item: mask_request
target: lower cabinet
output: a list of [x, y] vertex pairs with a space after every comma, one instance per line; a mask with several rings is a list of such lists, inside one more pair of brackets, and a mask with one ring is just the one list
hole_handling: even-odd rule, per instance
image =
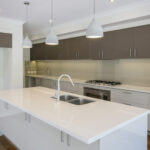
[[28, 114], [0, 100], [0, 132], [1, 132], [5, 135], [21, 150], [99, 150], [99, 141], [89, 145], [85, 144], [74, 138], [64, 133], [62, 135], [62, 132], [51, 126]]
[[[75, 83], [75, 84], [74, 88], [71, 83], [67, 81], [61, 81], [61, 85], [59, 86], [61, 86], [61, 90], [67, 92], [73, 93], [81, 95], [83, 95], [83, 85], [78, 83]], [[47, 79], [42, 79], [36, 78], [35, 86], [39, 86], [55, 89], [57, 89], [57, 80]]]
[[[112, 89], [111, 92], [111, 100], [112, 102], [116, 102], [128, 105], [139, 107], [147, 109], [150, 109], [150, 94], [147, 93], [137, 92], [125, 90]], [[150, 132], [150, 115], [147, 117], [149, 118], [148, 121], [148, 129]]]

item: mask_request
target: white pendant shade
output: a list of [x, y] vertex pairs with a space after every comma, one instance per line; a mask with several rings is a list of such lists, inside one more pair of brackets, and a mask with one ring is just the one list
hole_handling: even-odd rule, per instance
[[96, 20], [95, 19], [94, 17], [92, 20], [92, 21], [88, 27], [87, 31], [86, 32], [86, 37], [89, 38], [102, 38], [104, 35], [102, 26], [98, 24]]
[[28, 36], [27, 35], [23, 41], [23, 48], [32, 48], [32, 43]]
[[53, 27], [51, 27], [50, 32], [47, 37], [45, 43], [48, 45], [58, 45], [59, 43], [58, 38], [55, 33], [53, 29]]

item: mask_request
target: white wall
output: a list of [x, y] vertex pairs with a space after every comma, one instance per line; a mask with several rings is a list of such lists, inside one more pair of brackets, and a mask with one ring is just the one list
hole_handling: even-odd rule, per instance
[[12, 48], [10, 49], [0, 48], [0, 84], [0, 89], [5, 89], [18, 88], [22, 88], [23, 86], [23, 51], [22, 46], [23, 32], [23, 22], [19, 21], [16, 21], [3, 18], [0, 18], [0, 32], [8, 33], [12, 33], [13, 40], [12, 41]]

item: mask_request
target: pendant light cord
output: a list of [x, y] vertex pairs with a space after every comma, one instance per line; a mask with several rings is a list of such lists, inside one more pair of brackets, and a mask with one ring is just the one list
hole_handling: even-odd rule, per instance
[[26, 4], [26, 21], [28, 24], [28, 4]]
[[28, 17], [29, 17], [28, 14], [29, 16], [28, 10], [28, 6], [31, 4], [29, 2], [25, 1], [24, 4], [26, 8], [26, 19], [25, 17], [26, 21], [26, 28], [28, 33], [28, 20], [29, 22]]
[[52, 27], [53, 25], [53, 0], [51, 0], [51, 16], [50, 23]]
[[95, 13], [96, 11], [95, 6], [96, 8], [95, 4], [95, 0], [93, 0], [93, 11], [94, 17], [95, 19]]

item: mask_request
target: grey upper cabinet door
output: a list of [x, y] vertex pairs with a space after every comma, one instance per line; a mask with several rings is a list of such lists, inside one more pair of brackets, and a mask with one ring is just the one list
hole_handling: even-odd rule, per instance
[[68, 40], [60, 40], [59, 43], [58, 48], [58, 52], [57, 50], [58, 54], [58, 59], [61, 60], [65, 60], [69, 59], [69, 49]]
[[101, 59], [106, 60], [116, 59], [117, 55], [117, 53], [115, 49], [115, 45], [116, 41], [115, 36], [115, 32], [113, 31], [111, 32], [107, 32], [105, 33], [103, 38], [101, 40], [101, 49], [100, 47], [101, 55]]
[[114, 36], [115, 40], [115, 44], [114, 42], [115, 50], [115, 58], [118, 59], [133, 58], [134, 56], [134, 29], [132, 28], [128, 29], [126, 29], [114, 31], [115, 37]]
[[98, 60], [102, 59], [102, 55], [101, 46], [102, 42], [101, 44], [102, 40], [103, 39], [89, 39], [89, 47], [90, 55], [90, 59], [97, 60]]
[[77, 39], [75, 41], [76, 45], [77, 55], [77, 59], [90, 59], [90, 54], [89, 43], [89, 39], [88, 39], [84, 36], [82, 37], [75, 38]]
[[58, 58], [58, 45], [46, 45], [45, 42], [43, 47], [45, 47], [45, 51], [44, 56], [45, 54], [45, 60], [57, 60]]
[[146, 26], [142, 26], [134, 28], [134, 36], [135, 34], [134, 38], [135, 42], [134, 40], [134, 52], [135, 58], [150, 58], [150, 25], [144, 25]]
[[70, 61], [72, 59], [90, 59], [89, 43], [88, 39], [87, 39], [84, 37], [76, 37], [78, 38], [73, 38], [66, 40], [68, 41], [69, 57]]
[[71, 60], [78, 59], [78, 54], [79, 50], [78, 45], [80, 43], [77, 43], [77, 38], [72, 38], [68, 40], [68, 44], [69, 54], [69, 59]]
[[12, 34], [6, 33], [0, 33], [0, 47], [7, 48], [12, 48]]
[[46, 50], [45, 43], [42, 43], [38, 44], [34, 44], [32, 49], [31, 50], [30, 55], [31, 53], [31, 60], [46, 60]]

